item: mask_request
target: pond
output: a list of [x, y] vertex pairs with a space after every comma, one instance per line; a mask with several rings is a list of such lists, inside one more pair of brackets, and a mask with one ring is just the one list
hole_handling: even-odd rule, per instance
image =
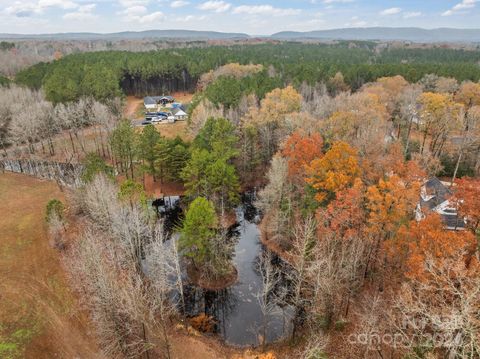
[[233, 260], [238, 272], [238, 280], [234, 285], [224, 290], [216, 291], [210, 291], [191, 285], [185, 285], [184, 289], [186, 312], [188, 316], [193, 316], [205, 314], [214, 318], [216, 322], [216, 332], [224, 339], [227, 344], [238, 346], [257, 346], [261, 344], [264, 323], [266, 323], [265, 335], [267, 344], [289, 336], [292, 330], [292, 322], [293, 308], [287, 305], [273, 305], [265, 319], [262, 312], [262, 308], [258, 299], [258, 293], [262, 293], [263, 283], [258, 267], [259, 256], [266, 250], [260, 243], [260, 231], [258, 227], [259, 215], [256, 209], [252, 204], [253, 195], [245, 195], [242, 205], [236, 209], [237, 222], [233, 232], [237, 239]]

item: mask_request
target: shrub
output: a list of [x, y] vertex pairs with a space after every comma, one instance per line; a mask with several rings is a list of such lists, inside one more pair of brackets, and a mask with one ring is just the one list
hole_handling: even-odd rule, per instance
[[60, 200], [56, 199], [52, 199], [47, 203], [46, 210], [46, 221], [49, 223], [54, 215], [59, 219], [63, 219], [64, 209], [65, 209], [64, 205]]

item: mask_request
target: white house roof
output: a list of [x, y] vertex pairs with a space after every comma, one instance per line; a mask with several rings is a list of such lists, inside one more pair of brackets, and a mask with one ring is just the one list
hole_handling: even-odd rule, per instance
[[186, 113], [182, 110], [180, 110], [176, 112], [175, 115], [176, 116], [185, 116], [188, 114]]

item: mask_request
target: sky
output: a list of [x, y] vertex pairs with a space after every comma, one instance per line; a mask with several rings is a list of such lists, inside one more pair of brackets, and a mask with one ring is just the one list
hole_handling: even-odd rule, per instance
[[24, 34], [70, 32], [97, 32], [104, 33], [124, 31], [138, 31], [156, 29], [180, 29], [246, 33], [252, 35], [268, 35], [281, 31], [306, 31], [350, 27], [370, 27], [374, 26], [434, 28], [441, 27], [470, 28], [480, 28], [480, 0], [305, 0], [290, 1], [240, 0], [48, 0], [0, 0], [0, 33], [20, 33]]

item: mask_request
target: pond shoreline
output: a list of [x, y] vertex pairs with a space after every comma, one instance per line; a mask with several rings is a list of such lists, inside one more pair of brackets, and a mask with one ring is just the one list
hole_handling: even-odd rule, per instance
[[237, 282], [238, 278], [238, 272], [237, 268], [233, 265], [231, 265], [231, 269], [228, 274], [218, 279], [210, 281], [201, 278], [201, 273], [196, 269], [191, 266], [187, 266], [187, 272], [189, 281], [194, 285], [199, 287], [205, 290], [212, 291], [217, 291], [226, 289], [232, 286]]
[[286, 251], [280, 248], [278, 244], [273, 240], [269, 238], [268, 223], [268, 215], [265, 215], [262, 219], [258, 226], [260, 231], [260, 241], [268, 250], [272, 252], [280, 258], [285, 262], [291, 265], [292, 261], [291, 255]]

